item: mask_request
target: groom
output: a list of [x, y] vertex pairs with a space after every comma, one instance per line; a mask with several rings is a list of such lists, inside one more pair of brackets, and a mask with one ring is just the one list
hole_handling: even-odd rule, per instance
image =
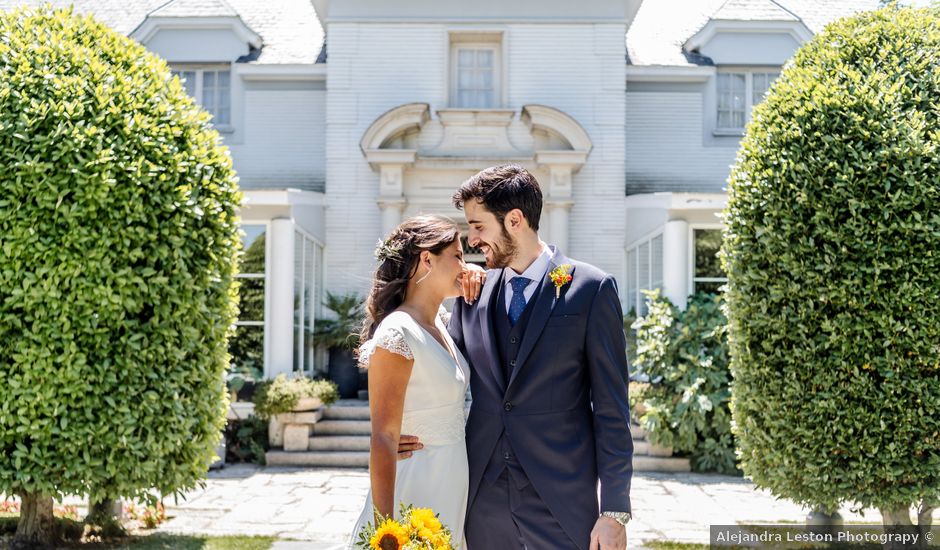
[[[472, 366], [471, 389], [473, 400], [466, 428], [470, 480], [466, 538], [471, 550], [508, 549], [549, 549], [614, 550], [626, 548], [625, 524], [629, 521], [633, 447], [629, 426], [626, 352], [622, 312], [614, 278], [591, 265], [573, 260], [541, 241], [538, 232], [543, 197], [535, 177], [520, 166], [504, 165], [485, 169], [462, 184], [454, 196], [455, 207], [464, 209], [469, 226], [469, 244], [483, 250], [489, 270], [478, 302], [457, 301], [447, 330]], [[596, 491], [600, 481], [600, 508]]]

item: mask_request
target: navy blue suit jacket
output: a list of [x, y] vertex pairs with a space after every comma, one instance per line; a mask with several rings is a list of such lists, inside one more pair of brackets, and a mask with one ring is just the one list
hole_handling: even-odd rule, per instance
[[631, 512], [630, 497], [633, 445], [629, 428], [628, 369], [622, 311], [614, 278], [596, 267], [567, 258], [552, 247], [553, 254], [549, 271], [562, 264], [572, 264], [572, 282], [562, 287], [557, 299], [555, 286], [546, 274], [533, 298], [533, 308], [510, 379], [505, 381], [494, 336], [490, 308], [506, 306], [494, 303], [495, 288], [502, 276], [501, 269], [489, 270], [480, 298], [470, 306], [458, 297], [447, 329], [472, 367], [471, 388], [473, 400], [466, 428], [470, 479], [469, 504], [471, 508], [485, 469], [503, 428], [525, 473], [558, 522], [574, 541], [587, 541], [599, 514], [596, 484], [600, 483], [600, 510]]

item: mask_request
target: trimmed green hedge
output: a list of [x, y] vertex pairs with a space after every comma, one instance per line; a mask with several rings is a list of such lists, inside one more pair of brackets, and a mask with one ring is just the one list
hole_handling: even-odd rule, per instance
[[649, 376], [649, 385], [638, 385], [639, 394], [634, 398], [643, 412], [638, 419], [652, 443], [672, 447], [675, 451], [689, 455], [693, 470], [736, 474], [734, 442], [731, 432], [729, 407], [731, 378], [728, 363], [726, 320], [721, 310], [722, 298], [718, 295], [700, 293], [690, 298], [686, 309], [681, 311], [657, 291], [647, 292], [648, 314], [634, 322], [633, 327], [636, 331], [636, 370]]
[[236, 210], [241, 199], [230, 159], [206, 113], [197, 107], [164, 62], [138, 44], [90, 18], [46, 7], [0, 14], [0, 370], [0, 491], [52, 496], [85, 493], [94, 498], [145, 498], [152, 487], [164, 494], [194, 487], [203, 478], [224, 426], [227, 403], [224, 378], [228, 365], [226, 337], [237, 310], [233, 281], [240, 240]]
[[806, 44], [772, 87], [765, 102], [756, 107], [730, 178], [722, 258], [729, 280], [727, 293], [734, 392], [732, 410], [744, 472], [776, 495], [813, 507], [833, 508], [846, 501], [884, 509], [898, 509], [940, 494], [940, 127], [940, 10], [890, 7], [837, 22]]

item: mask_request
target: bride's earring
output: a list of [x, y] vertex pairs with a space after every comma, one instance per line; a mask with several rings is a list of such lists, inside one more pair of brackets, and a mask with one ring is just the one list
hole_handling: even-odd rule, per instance
[[429, 269], [427, 273], [414, 283], [417, 284], [415, 285], [419, 284], [427, 278], [431, 273], [431, 269], [429, 266]]

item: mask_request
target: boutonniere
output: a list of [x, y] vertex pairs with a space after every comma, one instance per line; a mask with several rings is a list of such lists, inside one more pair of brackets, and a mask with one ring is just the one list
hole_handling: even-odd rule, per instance
[[565, 285], [571, 282], [573, 278], [570, 272], [572, 268], [572, 264], [564, 264], [559, 266], [558, 266], [549, 273], [550, 278], [554, 284], [556, 289], [556, 300], [560, 297], [561, 288]]

